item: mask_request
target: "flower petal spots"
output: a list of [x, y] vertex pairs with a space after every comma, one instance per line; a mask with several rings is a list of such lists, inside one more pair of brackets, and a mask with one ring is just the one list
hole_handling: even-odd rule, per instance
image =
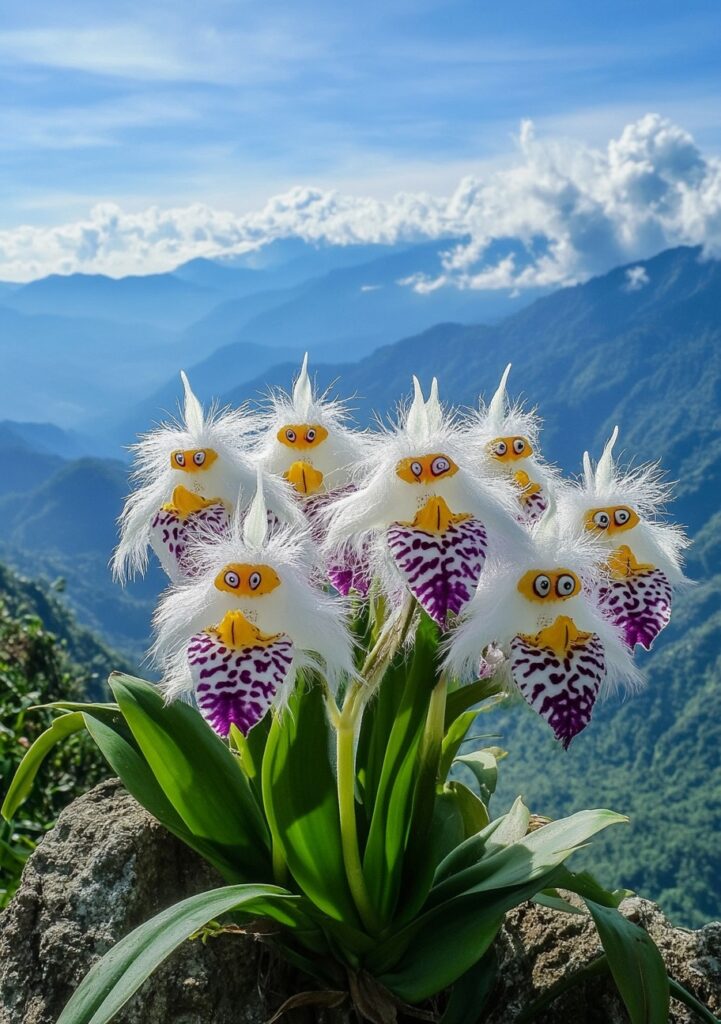
[[186, 560], [188, 543], [199, 530], [215, 532], [219, 534], [226, 530], [229, 522], [227, 510], [221, 502], [216, 502], [182, 517], [175, 509], [161, 508], [152, 519], [150, 530], [150, 543], [167, 575], [174, 580], [190, 575], [190, 570]]
[[574, 737], [587, 726], [602, 682], [606, 674], [605, 653], [599, 637], [595, 634], [584, 634], [576, 640], [571, 642], [565, 654], [558, 655], [549, 647], [540, 647], [530, 642], [529, 638], [518, 635], [511, 641], [510, 658], [511, 674], [525, 700], [553, 729], [557, 739], [567, 748]]
[[522, 512], [520, 518], [521, 521], [527, 524], [533, 524], [538, 522], [548, 508], [548, 501], [543, 491], [539, 491], [522, 497], [521, 502]]
[[671, 616], [672, 588], [665, 574], [660, 569], [646, 569], [620, 579], [613, 579], [601, 590], [600, 599], [602, 610], [621, 630], [628, 646], [633, 649], [636, 644], [649, 651], [657, 635], [668, 625]]
[[487, 535], [483, 524], [476, 519], [468, 517], [451, 523], [443, 533], [432, 533], [407, 524], [395, 524], [389, 528], [386, 535], [391, 554], [409, 589], [428, 614], [441, 625], [445, 626], [448, 613], [458, 614], [470, 600], [477, 586], [485, 560], [487, 547]]
[[232, 722], [245, 735], [261, 720], [274, 702], [289, 671], [293, 658], [293, 643], [283, 634], [269, 643], [249, 647], [233, 648], [223, 643], [215, 631], [204, 631], [193, 636], [188, 644], [187, 655], [199, 711], [219, 736], [226, 738]]

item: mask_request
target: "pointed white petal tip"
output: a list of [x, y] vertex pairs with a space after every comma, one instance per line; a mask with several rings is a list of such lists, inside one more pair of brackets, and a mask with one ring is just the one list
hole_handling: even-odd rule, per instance
[[308, 354], [306, 351], [303, 361], [300, 372], [293, 389], [293, 401], [297, 411], [301, 416], [305, 416], [312, 402], [312, 389], [308, 371]]
[[266, 502], [264, 495], [263, 474], [262, 469], [258, 466], [256, 489], [254, 497], [247, 511], [243, 527], [243, 534], [244, 540], [248, 547], [258, 549], [262, 547], [266, 539], [268, 522]]
[[197, 432], [203, 429], [204, 415], [202, 407], [198, 399], [193, 392], [189, 380], [185, 371], [181, 370], [180, 375], [184, 390], [184, 418], [186, 426], [190, 431]]

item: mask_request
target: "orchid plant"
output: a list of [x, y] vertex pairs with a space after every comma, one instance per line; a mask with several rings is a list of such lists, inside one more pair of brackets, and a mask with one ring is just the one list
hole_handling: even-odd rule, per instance
[[[531, 899], [565, 913], [590, 913], [605, 951], [593, 969], [611, 971], [634, 1023], [667, 1021], [670, 993], [712, 1018], [668, 977], [653, 940], [616, 910], [627, 890], [609, 890], [565, 862], [597, 832], [626, 820], [608, 809], [585, 810], [557, 822], [533, 815], [520, 798], [498, 817], [489, 808], [504, 751], [493, 745], [468, 749], [473, 724], [499, 702], [525, 698], [566, 746], [589, 724], [595, 702], [605, 692], [642, 682], [633, 660], [634, 643], [651, 641], [670, 615], [670, 587], [681, 582], [682, 534], [658, 521], [663, 493], [654, 470], [621, 475], [610, 466], [610, 448], [580, 484], [566, 484], [539, 454], [539, 421], [506, 401], [507, 370], [492, 402], [466, 417], [443, 407], [435, 380], [427, 400], [415, 380], [413, 399], [387, 428], [354, 434], [342, 406], [314, 393], [305, 363], [291, 395], [275, 394], [267, 413], [204, 413], [186, 381], [185, 422], [146, 436], [138, 447], [140, 489], [127, 500], [115, 569], [143, 569], [149, 543], [169, 570], [171, 585], [158, 604], [152, 654], [160, 676], [159, 686], [118, 674], [110, 677], [113, 704], [55, 703], [55, 723], [28, 752], [5, 799], [3, 814], [10, 819], [26, 797], [43, 757], [55, 742], [85, 728], [132, 795], [161, 823], [214, 866], [226, 884], [180, 902], [132, 932], [92, 968], [62, 1013], [59, 1024], [107, 1023], [169, 953], [187, 938], [266, 918], [276, 924], [271, 941], [327, 1006], [329, 990], [374, 1023], [410, 1014], [454, 1024], [483, 1020], [493, 989], [496, 937], [510, 908]], [[617, 583], [635, 584], [644, 624], [632, 630], [613, 599]], [[173, 517], [183, 548], [171, 551], [157, 520], [163, 512]], [[543, 1007], [530, 1004], [526, 1021]]]

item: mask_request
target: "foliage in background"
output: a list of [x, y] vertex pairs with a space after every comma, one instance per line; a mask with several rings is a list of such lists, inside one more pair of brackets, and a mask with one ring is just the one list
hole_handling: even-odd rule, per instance
[[[27, 749], [49, 725], [53, 717], [49, 710], [28, 711], [31, 707], [59, 699], [82, 699], [89, 693], [101, 693], [109, 670], [119, 660], [85, 630], [78, 628], [62, 605], [42, 587], [21, 579], [0, 566], [0, 790], [5, 791]], [[3, 822], [0, 826], [0, 906], [4, 905], [15, 890], [24, 863], [38, 841], [54, 824], [59, 813], [67, 803], [109, 774], [108, 767], [86, 735], [69, 737], [67, 744], [53, 748], [42, 784], [36, 787], [12, 823]]]

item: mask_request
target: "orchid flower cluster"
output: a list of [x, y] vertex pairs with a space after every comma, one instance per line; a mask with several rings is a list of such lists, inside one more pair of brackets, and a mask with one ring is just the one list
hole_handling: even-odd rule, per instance
[[137, 486], [123, 512], [114, 569], [118, 579], [145, 568], [151, 548], [172, 581], [156, 612], [153, 654], [167, 698], [189, 697], [220, 736], [227, 737], [233, 724], [246, 735], [272, 707], [286, 704], [300, 669], [315, 667], [332, 695], [357, 677], [350, 620], [364, 605], [387, 637], [404, 622], [403, 641], [412, 638], [415, 608], [424, 611], [442, 630], [443, 672], [458, 684], [494, 675], [524, 698], [550, 726], [564, 747], [588, 725], [597, 698], [620, 687], [636, 689], [642, 681], [633, 659], [636, 646], [647, 650], [670, 619], [673, 591], [685, 582], [680, 559], [686, 542], [682, 530], [661, 518], [669, 492], [656, 465], [623, 471], [613, 462], [616, 428], [596, 466], [585, 452], [582, 479], [568, 482], [542, 458], [539, 416], [507, 398], [509, 364], [491, 401], [464, 415], [441, 404], [436, 379], [426, 399], [416, 378], [412, 401], [399, 408], [395, 421], [368, 431], [353, 430], [345, 404], [315, 391], [305, 359], [291, 393], [275, 392], [263, 413], [247, 409], [204, 412], [184, 374], [184, 422], [154, 429], [135, 446]]
[[[427, 398], [414, 378], [413, 395], [390, 423], [365, 432], [352, 429], [346, 405], [314, 390], [305, 361], [290, 393], [274, 392], [264, 411], [202, 409], [186, 378], [182, 422], [160, 426], [136, 445], [136, 486], [123, 512], [114, 569], [119, 580], [145, 569], [152, 550], [171, 580], [155, 611], [152, 655], [161, 675], [159, 686], [116, 673], [109, 680], [112, 704], [54, 704], [55, 722], [27, 752], [5, 798], [2, 814], [12, 820], [50, 748], [73, 732], [85, 728], [128, 790], [154, 818], [211, 864], [226, 884], [189, 897], [136, 928], [91, 969], [63, 1011], [57, 1024], [106, 1024], [167, 955], [188, 937], [255, 929], [320, 992], [300, 992], [286, 1007], [349, 999], [362, 1020], [390, 1023], [414, 1014], [441, 1024], [477, 1024], [492, 1012], [496, 940], [506, 912], [532, 898], [559, 912], [579, 913], [562, 893], [575, 892], [591, 915], [606, 952], [593, 968], [610, 970], [634, 1022], [666, 1023], [671, 989], [663, 961], [651, 938], [617, 911], [626, 889], [606, 890], [588, 872], [573, 873], [564, 862], [599, 831], [627, 819], [607, 809], [584, 810], [556, 822], [532, 814], [521, 798], [493, 820], [489, 809], [503, 749], [467, 748], [475, 719], [515, 691], [536, 711], [565, 747], [587, 724], [603, 691], [640, 685], [633, 651], [650, 646], [669, 620], [674, 590], [682, 584], [683, 533], [660, 517], [668, 493], [655, 466], [624, 470], [614, 464], [615, 431], [595, 467], [586, 454], [581, 479], [567, 482], [540, 454], [538, 417], [507, 398], [508, 367], [491, 401], [466, 414], [443, 407], [435, 379]], [[523, 1012], [529, 1022], [545, 1008], [545, 996]], [[673, 995], [698, 1008], [691, 995], [674, 983]], [[565, 987], [586, 976], [586, 968], [562, 982]]]

